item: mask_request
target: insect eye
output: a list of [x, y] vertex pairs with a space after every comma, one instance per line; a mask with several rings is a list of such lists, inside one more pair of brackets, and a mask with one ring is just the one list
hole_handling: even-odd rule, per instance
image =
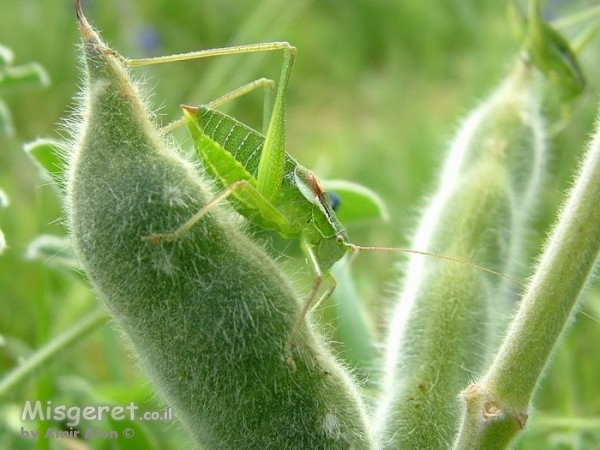
[[336, 236], [336, 241], [340, 243], [346, 242], [345, 241], [345, 240], [343, 236], [339, 234], [337, 235]]
[[337, 211], [337, 209], [339, 206], [341, 202], [341, 201], [340, 197], [336, 194], [330, 191], [329, 196], [331, 207], [334, 210], [332, 211]]

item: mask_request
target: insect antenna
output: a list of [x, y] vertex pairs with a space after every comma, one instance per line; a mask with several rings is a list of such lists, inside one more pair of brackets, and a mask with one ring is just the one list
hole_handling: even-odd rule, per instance
[[432, 252], [411, 249], [403, 248], [376, 246], [363, 246], [347, 243], [348, 247], [353, 253], [349, 263], [355, 259], [359, 252], [364, 251], [382, 251], [402, 253], [415, 254], [417, 255], [431, 257], [465, 265], [481, 271], [486, 272], [505, 279], [524, 287], [524, 283], [517, 279], [484, 266], [460, 259], [445, 255]]

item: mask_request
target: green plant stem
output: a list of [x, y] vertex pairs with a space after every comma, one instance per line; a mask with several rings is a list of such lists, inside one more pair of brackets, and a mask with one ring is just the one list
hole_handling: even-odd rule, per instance
[[561, 336], [575, 313], [578, 300], [591, 274], [600, 249], [600, 209], [598, 205], [600, 197], [600, 131], [596, 130], [596, 135], [588, 150], [575, 182], [547, 244], [533, 278], [527, 288], [518, 310], [500, 349], [487, 373], [480, 382], [463, 392], [467, 405], [467, 411], [457, 448], [477, 448], [486, 443], [503, 441], [507, 444], [525, 424], [529, 415], [528, 406], [535, 389]]
[[534, 22], [539, 23], [541, 12], [541, 0], [529, 0], [528, 7], [529, 5], [528, 15], [529, 19]]
[[529, 429], [542, 430], [550, 430], [554, 431], [558, 428], [567, 428], [571, 430], [596, 430], [600, 429], [600, 418], [574, 417], [540, 417], [536, 416], [535, 421]]
[[17, 385], [28, 377], [32, 373], [60, 352], [79, 341], [81, 337], [85, 336], [97, 327], [105, 323], [108, 318], [103, 308], [98, 308], [84, 317], [65, 331], [40, 348], [31, 356], [27, 360], [5, 376], [0, 382], [0, 399], [9, 392]]

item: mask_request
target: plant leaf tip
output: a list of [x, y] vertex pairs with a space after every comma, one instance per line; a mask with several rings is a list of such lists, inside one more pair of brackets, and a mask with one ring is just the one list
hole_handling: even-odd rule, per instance
[[98, 37], [87, 20], [84, 14], [82, 9], [81, 0], [74, 0], [74, 6], [75, 12], [77, 19], [80, 33], [84, 42], [89, 43], [93, 43], [100, 44], [100, 41]]

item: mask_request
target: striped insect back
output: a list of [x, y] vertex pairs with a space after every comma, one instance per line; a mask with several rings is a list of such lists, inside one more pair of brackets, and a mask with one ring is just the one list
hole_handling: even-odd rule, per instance
[[[204, 134], [210, 138], [233, 156], [236, 161], [240, 162], [245, 169], [255, 178], [257, 175], [258, 168], [265, 141], [265, 136], [247, 125], [220, 111], [204, 106], [199, 106], [196, 118], [197, 121]], [[290, 154], [286, 152], [285, 159], [285, 173], [293, 174], [293, 169], [298, 163]], [[293, 177], [284, 177], [283, 183], [286, 184], [285, 178], [288, 178], [288, 184], [292, 183]]]
[[[257, 187], [256, 183], [259, 163], [264, 151], [265, 136], [257, 131], [222, 112], [204, 106], [196, 108], [185, 107], [192, 113], [192, 135], [199, 158], [207, 172], [216, 180], [218, 186], [226, 187], [243, 180], [253, 187]], [[294, 174], [299, 163], [286, 152], [284, 170], [278, 195], [269, 203], [280, 212], [276, 215], [268, 215], [256, 207], [256, 193], [249, 195], [243, 189], [229, 199], [235, 210], [253, 223], [267, 229], [275, 230], [285, 237], [298, 236], [312, 215], [312, 206], [316, 193], [310, 198], [301, 193], [297, 185], [297, 180]], [[279, 221], [279, 213], [285, 217], [295, 217], [295, 221]]]

